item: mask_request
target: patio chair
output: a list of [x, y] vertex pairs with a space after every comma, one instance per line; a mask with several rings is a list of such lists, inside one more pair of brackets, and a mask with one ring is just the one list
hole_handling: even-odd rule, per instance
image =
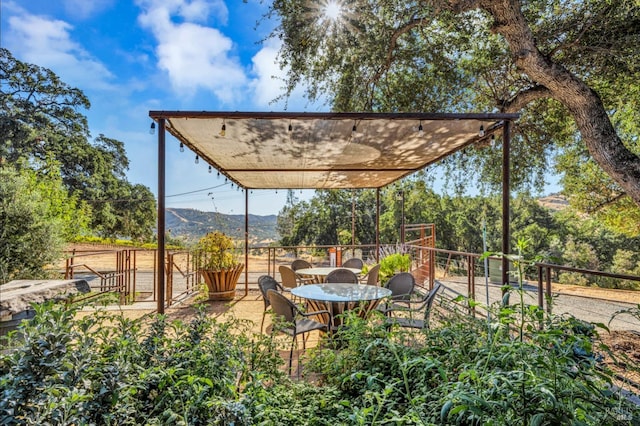
[[342, 263], [342, 267], [345, 268], [349, 268], [360, 269], [360, 270], [363, 268], [364, 264], [363, 260], [358, 258], [351, 258]]
[[299, 269], [312, 268], [313, 266], [311, 263], [303, 259], [296, 259], [291, 263], [291, 267], [295, 272]]
[[[266, 292], [275, 316], [275, 324], [271, 331], [278, 331], [292, 336], [292, 340], [289, 357], [289, 375], [291, 375], [293, 351], [295, 346], [297, 346], [297, 335], [303, 335], [303, 350], [306, 350], [306, 342], [305, 335], [315, 330], [327, 332], [330, 329], [331, 321], [330, 311], [326, 310], [322, 310], [310, 312], [304, 312], [296, 305], [277, 291], [271, 289]], [[329, 325], [308, 318], [320, 314], [325, 314], [329, 315]]]
[[265, 319], [267, 311], [270, 306], [270, 302], [267, 295], [268, 290], [284, 291], [283, 287], [270, 275], [263, 275], [258, 278], [258, 285], [262, 295], [264, 304], [264, 309], [262, 317], [261, 328], [260, 330], [262, 334]]
[[385, 287], [392, 291], [389, 301], [380, 305], [377, 309], [384, 313], [388, 316], [399, 307], [408, 307], [415, 285], [415, 279], [412, 274], [404, 272], [393, 275]]
[[380, 264], [375, 264], [377, 265], [372, 266], [364, 276], [360, 277], [360, 283], [364, 284], [377, 286], [378, 284]]
[[311, 277], [306, 278], [298, 275], [296, 273], [292, 268], [286, 265], [279, 265], [279, 271], [283, 287], [290, 289], [302, 285], [312, 283], [313, 281]]
[[350, 283], [355, 284], [359, 283], [358, 276], [353, 272], [347, 269], [337, 268], [329, 273], [326, 277], [325, 280], [326, 283]]
[[[431, 309], [437, 292], [439, 291], [442, 285], [439, 281], [433, 289], [424, 296], [422, 300], [413, 302], [408, 302], [408, 307], [397, 307], [393, 309], [399, 313], [408, 313], [408, 316], [389, 316], [386, 320], [386, 324], [389, 329], [393, 325], [397, 325], [401, 327], [419, 329], [424, 329], [429, 327], [429, 321]], [[415, 313], [419, 314], [419, 317], [414, 317]]]

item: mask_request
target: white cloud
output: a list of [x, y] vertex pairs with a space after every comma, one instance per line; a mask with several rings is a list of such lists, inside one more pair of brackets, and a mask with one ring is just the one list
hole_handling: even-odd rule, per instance
[[224, 0], [137, 0], [136, 4], [144, 11], [144, 15], [152, 16], [162, 14], [167, 17], [176, 16], [188, 22], [207, 22], [211, 14], [213, 15], [224, 24], [228, 18], [228, 10]]
[[6, 46], [17, 57], [24, 61], [36, 64], [50, 69], [60, 76], [63, 81], [73, 82], [73, 85], [83, 90], [90, 88], [104, 89], [110, 86], [108, 82], [113, 76], [103, 64], [92, 56], [77, 43], [72, 40], [70, 36], [73, 27], [65, 21], [49, 19], [24, 12], [9, 18], [9, 30], [6, 34], [5, 39]]
[[85, 0], [64, 0], [64, 6], [67, 13], [79, 19], [86, 19], [108, 8], [113, 4], [114, 0], [93, 0], [89, 1]]
[[282, 99], [276, 102], [274, 100], [285, 93], [288, 69], [281, 69], [277, 61], [277, 56], [282, 42], [272, 39], [268, 39], [261, 50], [253, 56], [252, 60], [253, 66], [252, 70], [255, 77], [250, 83], [250, 87], [254, 94], [254, 101], [258, 106], [271, 108], [280, 107], [286, 107], [290, 110], [326, 110], [326, 101], [322, 98], [311, 104], [304, 96], [304, 87], [298, 86], [294, 89], [288, 99]]
[[255, 95], [255, 102], [260, 106], [264, 107], [269, 106], [270, 102], [283, 93], [284, 82], [283, 78], [286, 74], [286, 70], [281, 70], [276, 60], [279, 48], [274, 41], [269, 41], [252, 59], [254, 72], [257, 77], [250, 83]]
[[196, 0], [190, 2], [177, 0], [143, 0], [138, 3], [144, 10], [138, 19], [142, 26], [150, 30], [158, 42], [156, 50], [159, 67], [168, 74], [172, 87], [183, 95], [193, 95], [199, 88], [213, 92], [222, 102], [232, 103], [241, 96], [241, 92], [247, 81], [243, 68], [238, 58], [233, 56], [233, 41], [216, 29], [192, 22], [175, 23], [172, 18], [179, 17], [186, 21], [204, 22], [210, 13], [215, 13], [218, 17], [226, 19], [228, 12], [223, 2], [207, 2]]

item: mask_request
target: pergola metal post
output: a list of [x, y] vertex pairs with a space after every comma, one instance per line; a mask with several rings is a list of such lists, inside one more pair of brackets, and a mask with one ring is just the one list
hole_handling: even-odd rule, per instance
[[400, 237], [400, 242], [403, 246], [405, 242], [405, 193], [404, 189], [402, 189], [397, 193], [396, 200], [397, 200], [401, 202], [401, 216]]
[[158, 194], [157, 215], [158, 219], [157, 232], [158, 246], [157, 267], [158, 275], [157, 284], [157, 310], [159, 314], [164, 314], [165, 294], [165, 179], [165, 164], [166, 160], [165, 147], [165, 118], [158, 118]]
[[249, 222], [248, 199], [248, 190], [249, 189], [245, 188], [245, 228], [244, 232], [245, 238], [245, 296], [249, 295], [248, 294], [248, 248]]
[[502, 286], [509, 284], [509, 262], [506, 256], [509, 252], [510, 248], [510, 225], [509, 221], [510, 215], [510, 130], [511, 120], [505, 120], [503, 131], [502, 174], [503, 181], [502, 194], [502, 260]]
[[381, 260], [379, 259], [380, 253], [380, 238], [379, 234], [380, 228], [379, 229], [380, 206], [380, 188], [376, 188], [376, 213], [375, 217], [376, 231], [376, 252], [375, 256], [377, 264]]

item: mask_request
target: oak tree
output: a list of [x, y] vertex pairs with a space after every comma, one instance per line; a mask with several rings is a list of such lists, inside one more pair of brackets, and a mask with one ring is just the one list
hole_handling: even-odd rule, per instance
[[[636, 210], [640, 204], [640, 143], [638, 137], [640, 57], [640, 8], [637, 0], [431, 0], [404, 1], [394, 0], [347, 0], [319, 3], [300, 0], [274, 0], [268, 16], [279, 18], [279, 24], [271, 35], [283, 41], [278, 61], [288, 72], [286, 86], [288, 95], [299, 85], [305, 85], [310, 99], [325, 99], [336, 111], [423, 111], [456, 112], [478, 111], [519, 112], [523, 115], [514, 127], [512, 175], [514, 187], [540, 187], [548, 170], [554, 165], [563, 176], [565, 188], [576, 204], [584, 208], [598, 209], [622, 202], [631, 203]], [[456, 154], [448, 166], [459, 180], [469, 176], [468, 168], [461, 172], [460, 162], [472, 160], [479, 177], [490, 190], [499, 180], [499, 150], [480, 147]], [[581, 178], [590, 167], [603, 171], [597, 181]], [[552, 155], [557, 153], [559, 161], [555, 165]]]
[[150, 239], [155, 223], [155, 198], [149, 189], [143, 186], [130, 183], [125, 176], [129, 165], [123, 142], [101, 135], [92, 141], [84, 111], [90, 107], [90, 102], [81, 90], [69, 86], [49, 69], [19, 61], [6, 49], [0, 48], [0, 79], [3, 83], [0, 89], [0, 163], [29, 168], [41, 173], [58, 166], [60, 176], [70, 195], [91, 206], [91, 228], [103, 237], [132, 237], [138, 239]]

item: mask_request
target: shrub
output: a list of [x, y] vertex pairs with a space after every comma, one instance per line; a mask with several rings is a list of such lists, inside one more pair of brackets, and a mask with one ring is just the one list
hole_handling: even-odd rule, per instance
[[14, 279], [31, 279], [44, 277], [46, 273], [44, 267], [60, 258], [62, 253], [62, 238], [63, 230], [62, 221], [55, 217], [51, 209], [52, 201], [45, 198], [40, 189], [30, 181], [35, 180], [26, 172], [20, 173], [8, 166], [0, 166], [0, 285]]
[[380, 267], [379, 272], [380, 280], [382, 284], [386, 283], [392, 276], [398, 272], [408, 272], [411, 265], [411, 259], [408, 254], [396, 253], [392, 253], [382, 258], [380, 262]]
[[348, 404], [354, 424], [458, 424], [462, 425], [561, 424], [602, 425], [632, 424], [640, 419], [640, 409], [612, 389], [612, 375], [599, 361], [597, 328], [570, 317], [546, 317], [544, 331], [538, 328], [542, 313], [527, 307], [526, 335], [522, 342], [509, 326], [516, 321], [517, 311], [512, 308], [494, 307], [492, 323], [464, 316], [439, 317], [437, 327], [410, 335], [405, 331], [394, 329], [389, 336], [382, 326], [367, 323], [356, 317], [349, 317], [350, 326], [341, 336], [341, 349], [337, 351], [324, 348], [315, 349], [307, 367], [323, 378], [323, 384], [337, 387]]
[[277, 342], [268, 336], [247, 334], [247, 321], [234, 319], [221, 323], [210, 317], [201, 308], [188, 324], [179, 320], [170, 322], [162, 315], [134, 321], [113, 313], [101, 312], [78, 319], [75, 310], [49, 304], [35, 307], [37, 316], [22, 326], [22, 338], [14, 351], [0, 355], [0, 425], [47, 424], [132, 424], [251, 425], [258, 421], [267, 424], [329, 424], [340, 406], [331, 387], [320, 388], [304, 383], [295, 384], [279, 369], [283, 361], [277, 350]]
[[598, 339], [597, 326], [568, 317], [552, 317], [532, 306], [491, 306], [491, 321], [453, 314], [435, 316], [432, 329], [410, 334], [395, 328], [387, 330], [381, 317], [368, 322], [355, 315], [346, 315], [345, 326], [325, 345], [312, 349], [305, 364], [317, 383], [291, 381], [283, 372], [278, 342], [269, 336], [247, 334], [248, 323], [234, 318], [221, 324], [200, 308], [189, 322], [173, 321], [158, 315], [135, 321], [102, 311], [80, 319], [74, 310], [50, 304], [36, 307], [36, 317], [22, 327], [22, 339], [16, 350], [0, 354], [0, 425], [44, 424], [119, 424], [261, 425], [452, 424], [469, 425], [554, 424], [599, 425], [638, 424], [640, 410], [613, 390], [611, 373], [599, 362], [599, 351], [607, 350]]

